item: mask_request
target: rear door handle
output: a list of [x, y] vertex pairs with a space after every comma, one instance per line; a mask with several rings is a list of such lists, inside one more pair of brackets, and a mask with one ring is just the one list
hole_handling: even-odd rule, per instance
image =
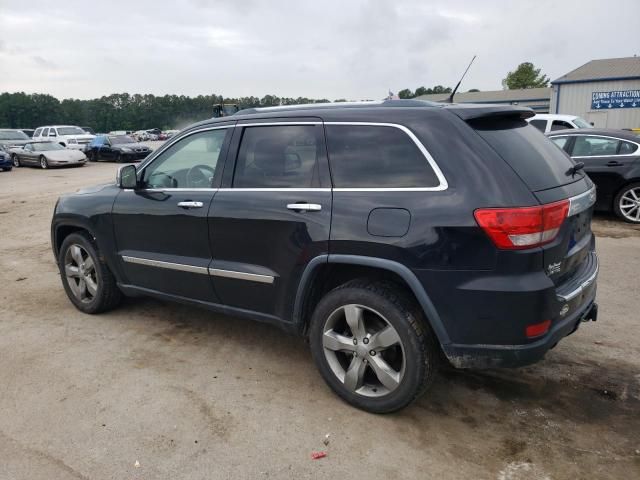
[[624, 164], [620, 162], [616, 161], [609, 161], [606, 165], [609, 167], [614, 167], [623, 166]]
[[322, 207], [320, 204], [300, 203], [293, 203], [287, 205], [287, 209], [297, 211], [320, 211]]
[[203, 202], [195, 201], [182, 201], [177, 204], [177, 206], [187, 209], [190, 208], [199, 208], [203, 207]]

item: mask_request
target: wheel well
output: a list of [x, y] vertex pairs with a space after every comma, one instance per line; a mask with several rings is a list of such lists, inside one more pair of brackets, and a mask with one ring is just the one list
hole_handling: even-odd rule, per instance
[[62, 244], [66, 238], [71, 234], [77, 232], [85, 232], [89, 233], [87, 230], [81, 227], [70, 225], [61, 225], [56, 228], [55, 239], [55, 250], [56, 256], [59, 254]]
[[59, 142], [60, 145], [64, 147], [66, 147], [66, 144], [63, 142]]
[[611, 198], [611, 207], [615, 209], [615, 202], [618, 195], [626, 188], [631, 184], [640, 183], [640, 177], [636, 177], [634, 178], [628, 179], [621, 185], [615, 191], [612, 195]]
[[365, 279], [372, 282], [381, 281], [385, 281], [393, 283], [400, 289], [410, 296], [412, 300], [419, 304], [413, 292], [404, 279], [399, 275], [392, 271], [381, 268], [372, 267], [349, 264], [323, 264], [314, 271], [313, 276], [310, 280], [307, 287], [300, 311], [300, 316], [299, 320], [302, 326], [302, 333], [306, 336], [311, 316], [316, 306], [323, 296], [337, 287], [355, 279]]

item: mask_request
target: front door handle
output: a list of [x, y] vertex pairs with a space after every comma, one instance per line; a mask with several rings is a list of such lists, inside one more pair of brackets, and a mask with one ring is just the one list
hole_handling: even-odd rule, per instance
[[287, 209], [297, 211], [320, 211], [322, 207], [320, 204], [300, 203], [293, 203], [287, 205]]
[[616, 161], [609, 161], [606, 165], [609, 167], [616, 167], [623, 166], [624, 164], [620, 162]]
[[186, 209], [191, 208], [199, 208], [203, 207], [203, 202], [195, 201], [182, 201], [177, 204], [178, 206]]

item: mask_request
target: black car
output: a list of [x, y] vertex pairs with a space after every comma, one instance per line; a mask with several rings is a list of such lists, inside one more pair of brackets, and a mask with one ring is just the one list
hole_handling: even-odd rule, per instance
[[616, 215], [628, 223], [640, 223], [640, 138], [631, 132], [622, 130], [600, 129], [589, 128], [555, 131], [548, 134], [549, 138], [561, 148], [576, 161], [584, 164], [584, 169], [597, 187], [597, 198], [596, 209], [614, 211]]
[[534, 112], [521, 107], [442, 104], [410, 100], [253, 109], [195, 124], [171, 139], [142, 164], [121, 167], [115, 184], [91, 188], [60, 198], [51, 224], [52, 244], [68, 299], [82, 312], [99, 313], [116, 307], [123, 295], [148, 295], [273, 324], [309, 339], [314, 360], [328, 385], [349, 403], [372, 412], [390, 412], [408, 405], [431, 383], [441, 357], [459, 368], [517, 366], [537, 361], [562, 338], [576, 330], [582, 321], [596, 318], [595, 294], [598, 264], [590, 225], [595, 194], [593, 183], [573, 162], [524, 119]]
[[140, 144], [128, 136], [116, 136], [100, 135], [91, 141], [86, 152], [87, 157], [90, 161], [109, 160], [117, 161], [117, 163], [138, 161], [147, 157], [153, 151], [149, 147]]

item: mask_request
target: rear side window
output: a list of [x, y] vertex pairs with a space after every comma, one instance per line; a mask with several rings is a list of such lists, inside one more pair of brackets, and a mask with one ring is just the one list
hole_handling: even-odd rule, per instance
[[570, 129], [575, 128], [569, 123], [564, 121], [558, 120], [554, 120], [552, 123], [551, 127], [551, 131]]
[[567, 150], [567, 146], [570, 137], [564, 136], [562, 137], [556, 137], [551, 139], [556, 145], [565, 151]]
[[629, 142], [625, 142], [623, 141], [620, 146], [619, 150], [619, 154], [623, 155], [635, 153], [638, 149], [638, 145]]
[[408, 188], [435, 187], [439, 185], [439, 181], [427, 159], [414, 142], [407, 134], [398, 128], [386, 126], [342, 125], [326, 125], [328, 151], [334, 187], [339, 188]]
[[318, 158], [320, 151], [320, 144], [318, 137], [321, 130], [320, 126], [306, 125], [288, 126], [245, 127], [238, 154], [233, 184], [234, 188], [306, 188], [319, 186]]
[[529, 122], [530, 124], [542, 132], [545, 132], [547, 121], [548, 120], [539, 120], [541, 119], [536, 120], [534, 119]]
[[33, 137], [35, 137], [39, 136], [41, 131], [43, 130], [39, 128], [34, 132]]
[[475, 130], [511, 167], [532, 191], [538, 191], [571, 183], [584, 175], [580, 173], [573, 177], [567, 173], [574, 164], [568, 156], [554, 145], [551, 141], [524, 120], [516, 119], [499, 119], [491, 120], [485, 119], [469, 123]]

